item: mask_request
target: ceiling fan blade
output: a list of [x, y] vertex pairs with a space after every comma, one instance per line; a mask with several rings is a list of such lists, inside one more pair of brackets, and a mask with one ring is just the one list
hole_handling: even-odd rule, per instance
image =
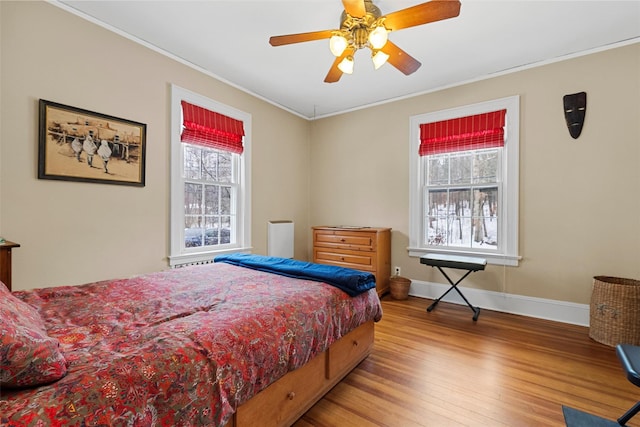
[[319, 31], [287, 35], [275, 36], [270, 37], [269, 42], [272, 46], [278, 46], [296, 43], [312, 41], [324, 39], [329, 39], [333, 34], [333, 30], [322, 30], [324, 31]]
[[350, 55], [352, 56], [355, 52], [355, 48], [347, 48], [340, 56], [335, 59], [329, 71], [324, 80], [325, 83], [333, 83], [339, 81], [343, 73], [338, 67], [341, 61], [346, 57]]
[[388, 30], [393, 31], [424, 24], [458, 16], [460, 12], [461, 4], [459, 0], [435, 0], [421, 4], [394, 12], [387, 15], [384, 24]]
[[406, 75], [409, 75], [416, 71], [422, 64], [389, 40], [381, 50], [389, 56], [387, 63], [388, 62], [396, 68]]
[[366, 13], [365, 5], [364, 4], [364, 0], [342, 0], [345, 12], [351, 16], [358, 18], [363, 17]]
[[334, 62], [324, 80], [325, 83], [333, 83], [339, 81], [342, 75], [342, 71], [338, 69], [337, 64], [338, 66], [338, 62]]

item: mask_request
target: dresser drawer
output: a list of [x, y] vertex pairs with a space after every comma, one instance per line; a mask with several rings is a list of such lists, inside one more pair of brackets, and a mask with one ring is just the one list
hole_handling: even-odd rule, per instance
[[355, 232], [340, 230], [331, 230], [323, 229], [323, 230], [314, 230], [314, 239], [315, 245], [319, 246], [363, 251], [374, 252], [376, 249], [376, 232]]
[[254, 426], [258, 424], [262, 427], [290, 425], [308, 409], [309, 402], [323, 391], [327, 383], [325, 371], [327, 364], [327, 352], [319, 355], [302, 367], [271, 384], [267, 388], [239, 407], [235, 416], [235, 424], [239, 426]]
[[327, 367], [327, 378], [331, 379], [350, 370], [370, 353], [373, 346], [374, 338], [374, 322], [370, 321], [362, 325], [362, 326], [346, 335], [339, 341], [333, 344], [328, 350]]
[[354, 251], [341, 251], [336, 249], [317, 247], [314, 250], [314, 262], [318, 263], [335, 265], [348, 268], [367, 271], [375, 271], [376, 267], [375, 263], [376, 259], [371, 253]]

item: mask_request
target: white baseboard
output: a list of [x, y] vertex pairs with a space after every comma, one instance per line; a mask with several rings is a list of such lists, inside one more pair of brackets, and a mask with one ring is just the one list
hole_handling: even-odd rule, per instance
[[[514, 314], [584, 326], [589, 326], [589, 305], [569, 302], [531, 297], [464, 287], [459, 285], [461, 291], [473, 306]], [[412, 280], [409, 293], [412, 296], [433, 299], [440, 297], [451, 286], [442, 284]], [[451, 290], [441, 301], [467, 305], [455, 290]]]

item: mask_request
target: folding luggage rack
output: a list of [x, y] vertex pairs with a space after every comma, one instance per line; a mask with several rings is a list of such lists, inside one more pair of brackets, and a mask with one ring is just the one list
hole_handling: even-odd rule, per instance
[[[427, 309], [429, 313], [436, 307], [440, 300], [448, 294], [451, 290], [455, 289], [474, 313], [473, 317], [473, 321], [477, 321], [480, 311], [480, 307], [476, 307], [472, 306], [457, 286], [471, 273], [477, 271], [484, 270], [487, 263], [486, 259], [467, 256], [460, 256], [440, 254], [428, 254], [420, 257], [420, 263], [438, 268], [452, 286], [447, 291], [434, 301]], [[453, 282], [442, 268], [468, 270], [457, 282]]]

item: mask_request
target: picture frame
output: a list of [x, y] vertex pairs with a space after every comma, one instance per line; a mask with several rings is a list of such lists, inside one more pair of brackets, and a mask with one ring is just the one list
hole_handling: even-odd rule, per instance
[[38, 161], [38, 179], [44, 179], [124, 185], [145, 187], [146, 124], [45, 100], [39, 99], [39, 138]]

